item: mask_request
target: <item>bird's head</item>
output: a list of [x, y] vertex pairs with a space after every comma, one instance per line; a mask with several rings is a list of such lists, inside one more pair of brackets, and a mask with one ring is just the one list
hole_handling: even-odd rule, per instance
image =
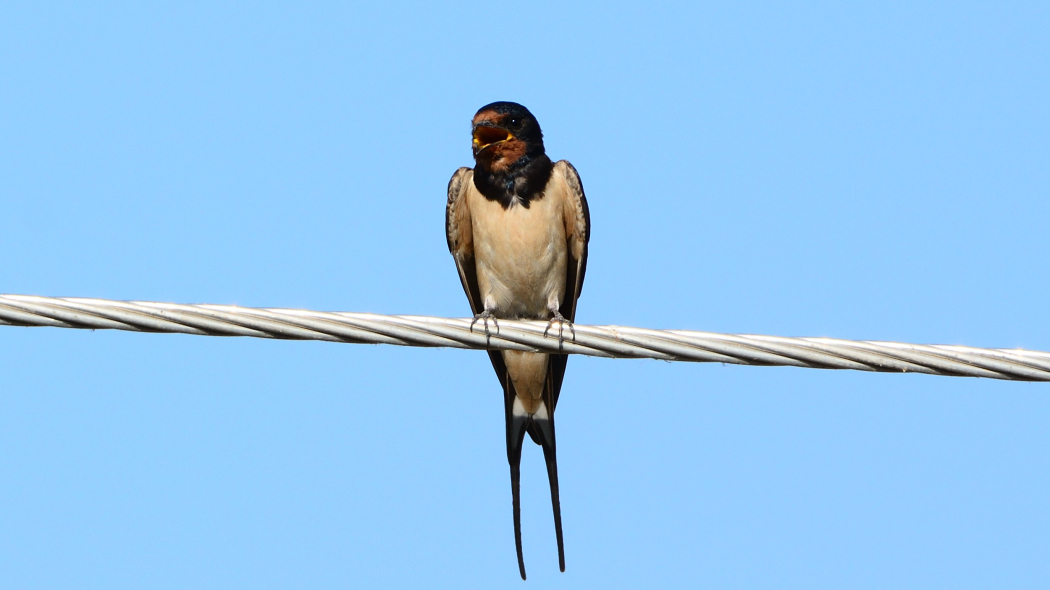
[[522, 165], [534, 158], [544, 155], [542, 132], [537, 120], [527, 108], [514, 102], [495, 102], [480, 108], [472, 120], [473, 152], [476, 163], [491, 172], [503, 173]]

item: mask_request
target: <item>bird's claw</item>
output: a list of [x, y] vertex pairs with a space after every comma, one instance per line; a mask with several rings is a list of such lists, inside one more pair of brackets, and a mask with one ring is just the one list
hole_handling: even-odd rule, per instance
[[559, 331], [558, 335], [559, 345], [564, 342], [564, 330], [567, 325], [572, 335], [572, 339], [574, 342], [576, 337], [573, 323], [567, 319], [558, 311], [554, 311], [554, 316], [548, 322], [547, 326], [544, 331], [544, 337], [546, 337], [553, 324], [556, 322], [559, 324]]
[[487, 338], [491, 336], [488, 324], [490, 319], [495, 326], [497, 335], [499, 332], [498, 322], [493, 313], [489, 310], [484, 310], [474, 316], [470, 324], [470, 331], [473, 332], [474, 325], [480, 320], [483, 324], [485, 334]]

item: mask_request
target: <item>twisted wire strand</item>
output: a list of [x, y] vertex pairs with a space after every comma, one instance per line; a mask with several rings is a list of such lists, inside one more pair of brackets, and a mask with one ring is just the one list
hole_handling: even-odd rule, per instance
[[575, 325], [573, 330], [539, 321], [490, 320], [487, 328], [479, 321], [421, 316], [402, 316], [293, 309], [268, 309], [206, 304], [193, 305], [169, 303], [12, 295], [0, 295], [0, 325], [124, 330], [218, 336], [242, 336], [283, 339], [473, 349], [538, 351], [618, 358], [647, 358], [671, 361], [712, 362], [753, 365], [918, 373], [1028, 381], [1050, 381], [1050, 353], [1017, 349], [986, 349], [948, 345], [922, 345], [890, 342], [727, 334], [674, 330], [655, 330], [631, 327]]

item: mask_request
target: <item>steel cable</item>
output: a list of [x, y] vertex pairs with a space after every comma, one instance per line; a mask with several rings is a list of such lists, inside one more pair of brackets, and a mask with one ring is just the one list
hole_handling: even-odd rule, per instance
[[0, 295], [0, 325], [122, 330], [218, 336], [246, 336], [264, 338], [474, 349], [539, 351], [619, 358], [648, 358], [661, 360], [893, 372], [905, 372], [1029, 381], [1050, 381], [1050, 353], [1017, 349], [986, 349], [948, 345], [923, 345], [889, 342], [726, 334], [676, 330], [655, 330], [630, 327], [574, 325], [573, 329], [541, 321], [490, 320], [487, 327], [482, 321], [421, 316], [400, 316], [343, 312], [322, 312], [298, 309], [267, 309], [220, 305], [167, 303], [16, 295]]

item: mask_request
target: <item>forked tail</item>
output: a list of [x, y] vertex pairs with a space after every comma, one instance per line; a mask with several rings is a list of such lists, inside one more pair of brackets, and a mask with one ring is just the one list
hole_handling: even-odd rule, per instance
[[507, 446], [511, 477], [515, 544], [517, 553], [519, 572], [524, 581], [526, 577], [522, 547], [520, 509], [520, 461], [525, 432], [527, 432], [535, 443], [542, 447], [546, 464], [550, 486], [554, 520], [557, 541], [560, 571], [565, 572], [565, 564], [556, 455], [556, 447], [553, 417], [539, 418], [507, 411]]

